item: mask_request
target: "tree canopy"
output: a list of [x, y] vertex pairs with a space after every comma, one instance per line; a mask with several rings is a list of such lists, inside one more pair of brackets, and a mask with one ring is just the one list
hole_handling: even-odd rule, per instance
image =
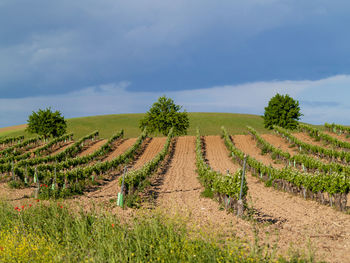
[[274, 97], [271, 98], [269, 102], [267, 107], [265, 107], [264, 120], [265, 129], [266, 128], [272, 129], [273, 125], [276, 125], [284, 128], [291, 129], [295, 129], [298, 125], [298, 121], [302, 115], [300, 112], [299, 102], [295, 100], [288, 95], [281, 95], [277, 93]]
[[187, 134], [187, 130], [189, 127], [189, 119], [188, 115], [186, 111], [180, 112], [183, 106], [176, 105], [172, 99], [164, 96], [158, 98], [158, 101], [154, 103], [146, 114], [146, 115], [140, 122], [139, 127], [143, 130], [146, 126], [149, 133], [160, 133], [166, 136], [169, 132], [172, 127], [174, 127], [174, 135], [183, 135]]
[[27, 121], [28, 126], [27, 126], [26, 130], [31, 133], [35, 133], [46, 138], [51, 137], [57, 137], [62, 135], [66, 132], [67, 124], [64, 118], [59, 111], [52, 112], [50, 107], [44, 110], [40, 109], [36, 112], [32, 112]]

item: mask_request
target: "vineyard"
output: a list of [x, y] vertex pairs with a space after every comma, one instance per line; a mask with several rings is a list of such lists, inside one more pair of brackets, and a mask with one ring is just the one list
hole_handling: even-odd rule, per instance
[[[350, 129], [340, 125], [325, 124], [324, 131], [305, 125], [300, 125], [297, 134], [275, 126], [272, 134], [264, 134], [249, 126], [244, 126], [245, 135], [231, 134], [222, 126], [220, 135], [203, 135], [198, 127], [195, 136], [175, 137], [172, 129], [166, 137], [151, 137], [144, 129], [137, 138], [124, 138], [124, 130], [115, 131], [114, 135], [106, 139], [101, 139], [97, 130], [76, 140], [75, 135], [70, 133], [49, 141], [39, 137], [28, 139], [21, 136], [0, 139], [0, 196], [15, 206], [34, 200], [54, 199], [69, 204], [73, 201], [86, 205], [92, 200], [112, 207], [113, 213], [129, 217], [138, 208], [161, 209], [168, 214], [180, 214], [189, 218], [193, 224], [209, 231], [223, 231], [227, 233], [234, 230], [238, 237], [250, 241], [260, 238], [276, 245], [278, 254], [287, 255], [292, 245], [310, 252], [310, 244], [317, 259], [332, 262], [350, 262], [350, 168]], [[124, 204], [117, 206], [118, 192], [124, 196]], [[253, 230], [249, 222], [256, 222]]]

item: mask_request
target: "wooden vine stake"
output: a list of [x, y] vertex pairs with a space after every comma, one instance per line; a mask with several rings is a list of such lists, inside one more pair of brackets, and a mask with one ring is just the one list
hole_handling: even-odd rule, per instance
[[241, 182], [239, 198], [237, 208], [237, 216], [242, 216], [243, 214], [244, 208], [243, 199], [242, 201], [243, 187], [245, 175], [246, 165], [247, 155], [244, 155], [243, 171], [242, 173]]
[[25, 184], [28, 184], [28, 170], [27, 165], [26, 163], [25, 170], [25, 179], [24, 177]]
[[13, 161], [11, 163], [11, 167], [12, 179], [14, 182], [15, 178], [14, 165]]

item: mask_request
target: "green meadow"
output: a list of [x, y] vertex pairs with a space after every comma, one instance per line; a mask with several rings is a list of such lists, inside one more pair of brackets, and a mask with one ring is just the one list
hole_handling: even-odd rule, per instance
[[[124, 129], [125, 133], [125, 138], [137, 137], [140, 133], [139, 125], [139, 121], [143, 118], [144, 114], [116, 114], [112, 115], [106, 115], [76, 118], [68, 119], [68, 132], [73, 132], [76, 139], [77, 139], [95, 130], [99, 130], [101, 138], [108, 138], [121, 129]], [[225, 126], [228, 132], [232, 134], [242, 134], [247, 132], [245, 127], [249, 125], [255, 128], [259, 133], [268, 133], [269, 131], [264, 128], [262, 117], [257, 115], [226, 113], [189, 113], [190, 123], [190, 127], [188, 131], [188, 135], [195, 135], [196, 127], [199, 127], [203, 135], [220, 135], [220, 126]], [[0, 133], [0, 136], [13, 136], [24, 135], [27, 137], [34, 136], [29, 134], [23, 129], [15, 129], [17, 130]]]

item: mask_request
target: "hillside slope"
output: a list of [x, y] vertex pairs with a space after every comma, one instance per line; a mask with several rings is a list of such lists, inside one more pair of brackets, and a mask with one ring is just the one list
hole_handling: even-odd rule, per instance
[[[140, 132], [138, 125], [139, 121], [143, 118], [144, 114], [116, 114], [112, 115], [106, 115], [86, 117], [68, 119], [68, 132], [73, 132], [76, 139], [86, 135], [95, 130], [99, 130], [101, 138], [108, 138], [121, 129], [124, 129], [125, 133], [125, 138], [137, 137]], [[190, 125], [188, 135], [195, 135], [196, 127], [200, 127], [201, 131], [203, 135], [220, 135], [220, 126], [224, 125], [230, 134], [241, 134], [246, 132], [246, 125], [249, 125], [255, 128], [259, 133], [266, 133], [270, 132], [263, 127], [263, 120], [259, 115], [224, 113], [189, 113]], [[24, 125], [21, 126], [17, 126], [2, 128], [0, 128], [0, 136], [15, 136], [24, 134], [27, 137], [32, 136], [24, 131], [25, 127]]]

